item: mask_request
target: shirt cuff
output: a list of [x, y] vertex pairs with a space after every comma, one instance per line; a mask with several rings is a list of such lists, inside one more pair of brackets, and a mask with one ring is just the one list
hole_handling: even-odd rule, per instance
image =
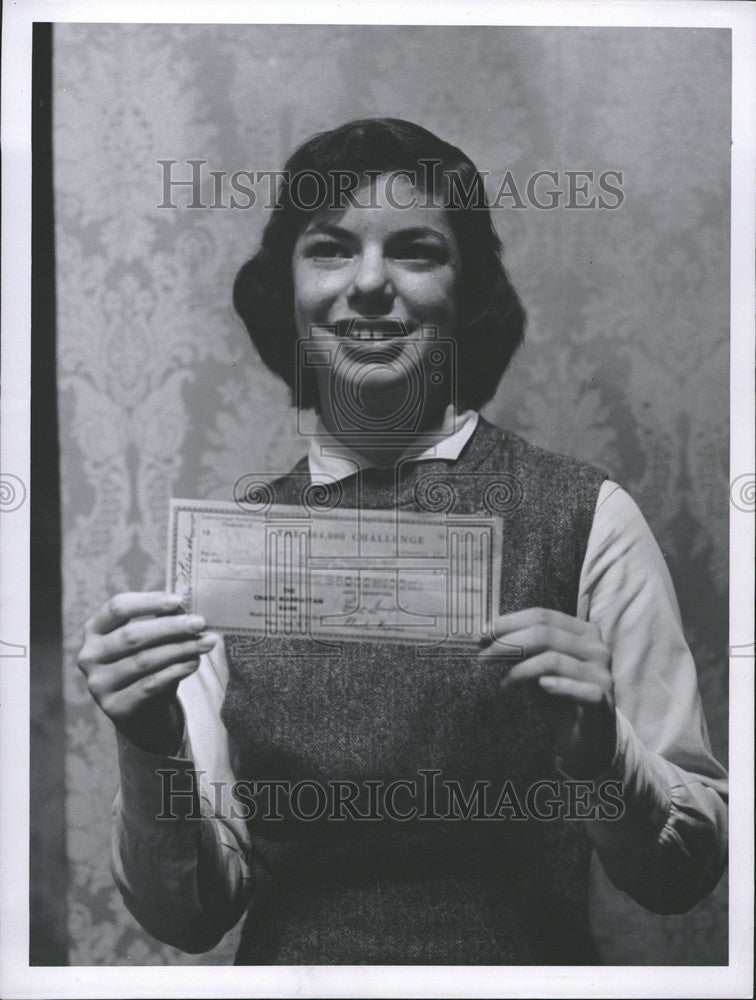
[[668, 820], [672, 806], [671, 792], [662, 778], [654, 768], [651, 756], [639, 739], [630, 722], [617, 710], [617, 743], [612, 763], [604, 773], [590, 782], [601, 800], [600, 788], [608, 783], [615, 785], [623, 809], [620, 815], [586, 821], [586, 831], [596, 846], [617, 846], [629, 834], [636, 843], [642, 841], [648, 843], [657, 841]]
[[153, 833], [165, 829], [167, 835], [175, 834], [177, 827], [189, 826], [196, 836], [198, 825], [190, 821], [202, 819], [200, 803], [200, 774], [187, 754], [188, 740], [185, 726], [179, 755], [169, 755], [147, 751], [138, 747], [121, 734], [117, 733], [118, 758], [120, 773], [120, 810], [125, 823], [142, 833], [148, 829]]

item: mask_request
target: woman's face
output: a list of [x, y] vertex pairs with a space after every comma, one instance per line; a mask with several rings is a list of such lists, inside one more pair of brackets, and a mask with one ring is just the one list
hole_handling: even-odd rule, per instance
[[[319, 212], [298, 237], [293, 254], [293, 277], [296, 325], [299, 338], [316, 337], [319, 350], [331, 344], [338, 349], [328, 355], [339, 360], [340, 397], [355, 399], [365, 412], [384, 416], [400, 406], [408, 390], [408, 373], [420, 369], [424, 410], [429, 411], [450, 390], [430, 371], [439, 356], [432, 351], [453, 339], [456, 331], [456, 291], [461, 262], [458, 245], [443, 208], [423, 206], [424, 196], [402, 175], [381, 175], [355, 193], [359, 205]], [[334, 384], [332, 367], [323, 366], [316, 369], [323, 413], [327, 411]]]

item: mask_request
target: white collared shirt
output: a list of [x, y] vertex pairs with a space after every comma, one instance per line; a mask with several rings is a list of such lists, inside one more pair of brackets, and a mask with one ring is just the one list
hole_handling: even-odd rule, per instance
[[[579, 582], [577, 618], [596, 623], [612, 654], [611, 666], [617, 711], [617, 749], [608, 777], [623, 784], [626, 819], [582, 822], [611, 881], [640, 902], [678, 913], [710, 891], [723, 868], [726, 855], [727, 773], [712, 755], [698, 691], [696, 669], [683, 633], [678, 603], [664, 558], [638, 506], [618, 484], [605, 480], [599, 492]], [[199, 669], [180, 683], [179, 694], [186, 720], [185, 753], [175, 757], [145, 752], [118, 736], [121, 787], [114, 805], [112, 871], [130, 911], [152, 935], [186, 951], [208, 950], [244, 911], [251, 890], [250, 841], [244, 820], [212, 818], [218, 786], [229, 789], [235, 778], [229, 759], [227, 735], [220, 716], [229, 672], [222, 641], [209, 654], [201, 656]], [[197, 769], [205, 814], [201, 838], [193, 821], [162, 822], [155, 820], [163, 805], [158, 770], [167, 768], [182, 774]], [[324, 434], [310, 448], [312, 478], [340, 479], [371, 463]], [[415, 459], [457, 458], [475, 429], [479, 414], [467, 410], [453, 427], [450, 414], [437, 441]], [[197, 871], [211, 872], [216, 900], [214, 917], [208, 914], [199, 895]]]
[[[315, 433], [310, 439], [308, 458], [310, 474], [313, 482], [334, 482], [354, 474], [357, 468], [368, 468], [374, 463], [340, 442], [330, 434], [320, 418]], [[414, 461], [438, 459], [456, 460], [474, 432], [480, 416], [477, 411], [469, 409], [457, 414], [452, 404], [446, 408], [443, 423], [436, 433], [425, 438], [436, 437], [421, 453], [412, 456]]]

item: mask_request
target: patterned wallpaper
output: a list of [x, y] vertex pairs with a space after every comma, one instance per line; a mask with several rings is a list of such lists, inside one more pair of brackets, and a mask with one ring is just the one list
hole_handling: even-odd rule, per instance
[[[176, 210], [162, 209], [162, 159], [177, 160], [176, 176], [189, 177], [188, 159], [207, 160], [204, 170], [275, 170], [302, 138], [356, 116], [391, 115], [413, 119], [462, 147], [497, 187], [508, 169], [520, 193], [534, 171], [566, 170], [622, 170], [624, 202], [617, 210], [509, 209], [496, 212], [508, 266], [529, 313], [528, 341], [485, 414], [540, 445], [604, 465], [641, 505], [670, 564], [694, 654], [715, 752], [726, 761], [729, 166], [729, 31], [639, 29], [93, 25], [68, 24], [55, 28], [54, 120], [64, 592], [70, 959], [73, 964], [223, 963], [232, 960], [234, 932], [209, 956], [187, 957], [150, 939], [124, 910], [108, 869], [108, 829], [117, 776], [112, 728], [90, 700], [75, 665], [83, 621], [113, 592], [163, 587], [168, 497], [230, 498], [233, 482], [247, 470], [288, 469], [303, 452], [285, 389], [262, 369], [229, 302], [234, 271], [256, 246], [264, 214], [259, 204], [248, 210], [187, 209], [188, 195], [175, 193]], [[595, 872], [595, 926], [602, 955], [609, 964], [726, 962], [727, 897], [724, 885], [686, 917], [653, 917], [616, 892]], [[208, 173], [201, 200], [213, 201]]]

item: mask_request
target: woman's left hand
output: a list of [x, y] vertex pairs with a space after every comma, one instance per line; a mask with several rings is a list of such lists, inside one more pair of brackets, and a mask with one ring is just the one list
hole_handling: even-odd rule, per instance
[[573, 778], [591, 778], [602, 774], [611, 764], [616, 749], [616, 722], [610, 651], [603, 641], [598, 626], [557, 611], [540, 608], [532, 608], [496, 617], [491, 625], [493, 638], [478, 655], [483, 660], [494, 659], [516, 664], [499, 684], [505, 693], [525, 684], [537, 685], [543, 693], [537, 700], [544, 713], [562, 769]]

